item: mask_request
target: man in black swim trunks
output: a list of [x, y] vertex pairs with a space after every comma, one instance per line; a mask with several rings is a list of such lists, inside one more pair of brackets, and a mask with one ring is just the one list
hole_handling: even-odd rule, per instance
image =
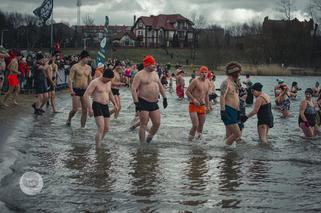
[[72, 110], [70, 111], [68, 119], [66, 123], [69, 127], [71, 123], [71, 120], [74, 116], [78, 110], [79, 104], [80, 101], [82, 109], [81, 122], [81, 127], [84, 127], [86, 123], [87, 115], [86, 101], [87, 101], [83, 96], [92, 78], [91, 73], [91, 67], [87, 64], [90, 59], [89, 54], [86, 50], [82, 51], [79, 57], [79, 62], [75, 64], [71, 67], [68, 83], [70, 91], [72, 98]]
[[163, 104], [164, 110], [167, 106], [167, 99], [165, 94], [165, 90], [162, 85], [158, 75], [155, 71], [156, 71], [156, 62], [154, 58], [149, 55], [144, 58], [144, 69], [136, 74], [133, 81], [132, 86], [132, 92], [133, 100], [136, 106], [137, 110], [139, 110], [140, 121], [139, 138], [141, 143], [145, 142], [145, 131], [150, 117], [152, 122], [152, 126], [149, 131], [146, 141], [148, 144], [152, 139], [156, 133], [160, 126], [160, 113], [159, 108], [157, 103], [160, 93], [163, 97]]
[[[108, 104], [110, 100], [113, 104], [116, 111], [118, 107], [114, 97], [111, 90], [111, 81], [114, 77], [114, 72], [110, 69], [106, 69], [103, 74], [103, 76], [98, 77], [90, 83], [84, 95], [84, 99], [86, 100], [86, 106], [88, 109], [90, 116], [94, 115], [97, 126], [97, 130], [95, 138], [97, 148], [100, 148], [101, 145], [100, 142], [105, 136], [109, 129], [109, 122], [110, 114]], [[89, 101], [89, 96], [93, 96], [93, 102], [91, 107]]]
[[122, 66], [123, 66], [121, 62], [120, 61], [116, 61], [115, 63], [114, 70], [114, 76], [115, 76], [112, 81], [112, 92], [114, 96], [118, 106], [117, 112], [114, 108], [111, 112], [111, 114], [116, 113], [114, 114], [115, 118], [117, 118], [120, 112], [121, 108], [121, 103], [119, 89], [121, 86], [125, 86], [126, 84], [121, 82], [121, 77], [120, 75], [122, 71]]

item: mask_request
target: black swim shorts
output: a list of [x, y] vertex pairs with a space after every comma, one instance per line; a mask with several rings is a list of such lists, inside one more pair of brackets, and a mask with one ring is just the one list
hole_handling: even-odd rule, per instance
[[84, 93], [85, 93], [86, 89], [77, 88], [73, 88], [73, 90], [76, 96], [78, 96], [83, 97]]
[[109, 109], [108, 104], [102, 104], [95, 101], [92, 104], [92, 108], [94, 113], [94, 117], [102, 116], [106, 118], [109, 118], [110, 117], [110, 113]]
[[112, 94], [115, 96], [120, 96], [119, 89], [116, 89], [112, 88]]
[[137, 110], [140, 111], [149, 111], [149, 112], [158, 110], [159, 108], [158, 104], [156, 103], [158, 102], [149, 102], [139, 97], [138, 100], [139, 101], [138, 108]]

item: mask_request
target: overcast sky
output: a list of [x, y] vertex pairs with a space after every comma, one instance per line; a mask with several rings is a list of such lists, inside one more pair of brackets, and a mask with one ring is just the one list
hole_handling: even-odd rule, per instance
[[[280, 14], [276, 11], [278, 0], [86, 0], [82, 0], [81, 15], [82, 17], [88, 14], [95, 18], [95, 24], [104, 24], [104, 18], [107, 14], [110, 20], [110, 24], [125, 25], [132, 25], [134, 13], [138, 17], [143, 15], [147, 16], [151, 15], [179, 13], [190, 19], [192, 13], [201, 14], [206, 17], [207, 23], [221, 25], [228, 25], [232, 23], [240, 23], [249, 22], [252, 20], [263, 20], [266, 15], [272, 18], [280, 18]], [[77, 23], [77, 13], [76, 0], [54, 0], [54, 19], [58, 22], [63, 21], [68, 22], [72, 25]], [[0, 0], [0, 7], [2, 11], [12, 12], [12, 11], [31, 14], [36, 7], [41, 5], [42, 0]], [[292, 0], [295, 4], [295, 9], [294, 13], [297, 18], [301, 20], [308, 19], [304, 11], [309, 0]]]

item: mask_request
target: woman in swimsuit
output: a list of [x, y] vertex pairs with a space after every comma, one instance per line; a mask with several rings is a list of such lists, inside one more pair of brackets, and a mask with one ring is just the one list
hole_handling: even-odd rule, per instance
[[313, 91], [311, 88], [307, 88], [305, 92], [305, 99], [301, 102], [300, 106], [299, 123], [300, 128], [302, 129], [306, 137], [313, 137], [317, 134], [316, 130], [315, 125], [316, 127], [316, 117], [317, 113], [315, 105], [312, 100]]
[[244, 123], [247, 119], [257, 114], [258, 121], [257, 125], [257, 129], [261, 144], [266, 144], [268, 143], [267, 138], [268, 132], [270, 128], [272, 128], [274, 124], [273, 125], [274, 120], [271, 108], [271, 101], [270, 97], [266, 94], [262, 92], [263, 85], [259, 83], [255, 83], [252, 87], [252, 92], [253, 94], [256, 98], [256, 100], [254, 108], [248, 115], [241, 117], [241, 121]]

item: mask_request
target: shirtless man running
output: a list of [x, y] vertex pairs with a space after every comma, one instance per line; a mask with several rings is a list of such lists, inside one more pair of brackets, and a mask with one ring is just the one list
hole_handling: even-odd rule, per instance
[[167, 100], [164, 89], [161, 83], [158, 74], [154, 71], [156, 71], [156, 62], [154, 58], [149, 55], [144, 58], [144, 69], [136, 74], [133, 81], [132, 86], [132, 92], [133, 100], [139, 113], [140, 118], [140, 122], [139, 137], [141, 143], [145, 142], [145, 131], [150, 117], [152, 122], [152, 126], [149, 131], [146, 141], [148, 144], [152, 139], [156, 133], [160, 126], [160, 113], [159, 108], [157, 102], [160, 93], [163, 97], [163, 104], [164, 110], [167, 106]]
[[[116, 103], [113, 95], [111, 89], [111, 81], [114, 77], [114, 72], [110, 69], [106, 69], [103, 74], [103, 75], [93, 80], [89, 85], [84, 95], [84, 99], [89, 112], [90, 116], [94, 115], [97, 127], [98, 127], [95, 138], [97, 148], [100, 148], [101, 145], [100, 142], [105, 136], [109, 129], [109, 120], [110, 114], [108, 105], [110, 100], [113, 104], [115, 110], [118, 107]], [[89, 99], [90, 95], [93, 97], [93, 101], [92, 106], [90, 106]]]
[[68, 119], [66, 123], [69, 127], [71, 123], [71, 120], [74, 116], [78, 110], [79, 101], [80, 101], [82, 108], [81, 123], [81, 127], [84, 127], [86, 123], [87, 115], [87, 111], [86, 102], [89, 100], [86, 100], [83, 96], [92, 78], [91, 75], [91, 67], [87, 64], [89, 60], [90, 59], [89, 54], [87, 51], [83, 50], [80, 55], [79, 58], [79, 62], [75, 64], [71, 67], [71, 69], [68, 82], [72, 99], [72, 110], [70, 111]]
[[121, 78], [120, 74], [122, 70], [122, 65], [120, 61], [116, 61], [114, 71], [114, 77], [112, 81], [112, 92], [114, 96], [118, 107], [117, 110], [115, 109], [114, 108], [111, 112], [111, 114], [115, 113], [114, 115], [116, 119], [118, 117], [121, 109], [121, 103], [119, 89], [121, 86], [125, 86], [126, 84], [121, 82]]
[[240, 121], [240, 107], [238, 91], [238, 87], [236, 82], [239, 77], [240, 73], [242, 69], [240, 64], [236, 62], [229, 62], [226, 67], [226, 71], [227, 79], [222, 82], [221, 87], [220, 105], [221, 109], [221, 118], [225, 124], [226, 130], [226, 134], [225, 143], [228, 145], [232, 145], [234, 141], [235, 141], [241, 137], [241, 132], [238, 124]]
[[200, 138], [203, 130], [203, 126], [205, 122], [206, 116], [206, 111], [209, 110], [209, 98], [210, 84], [207, 78], [208, 72], [208, 68], [205, 66], [201, 66], [199, 72], [200, 76], [194, 79], [190, 84], [187, 89], [186, 94], [189, 98], [191, 102], [190, 101], [189, 108], [189, 112], [192, 123], [192, 127], [189, 134], [189, 139], [191, 142], [195, 136], [196, 131], [198, 133], [197, 137]]

